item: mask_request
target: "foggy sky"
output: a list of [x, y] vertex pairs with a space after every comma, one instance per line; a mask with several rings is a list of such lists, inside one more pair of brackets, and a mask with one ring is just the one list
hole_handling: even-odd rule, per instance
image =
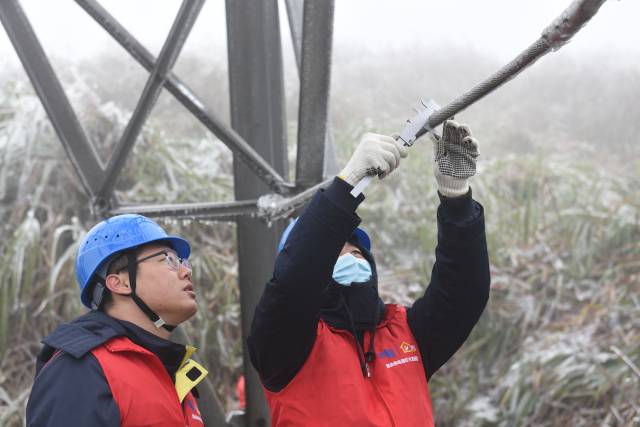
[[[334, 50], [355, 48], [382, 53], [386, 50], [416, 49], [418, 53], [424, 54], [428, 46], [446, 43], [471, 49], [504, 62], [512, 58], [537, 38], [541, 32], [570, 2], [555, 0], [406, 0], [402, 1], [378, 0], [336, 0]], [[47, 52], [74, 61], [119, 48], [102, 29], [71, 0], [20, 0]], [[640, 0], [609, 0], [587, 26], [579, 32], [571, 43], [562, 49], [567, 55], [606, 52], [629, 61], [637, 61], [640, 56], [640, 32], [634, 29], [634, 21], [640, 14]], [[159, 52], [180, 4], [180, 0], [104, 0], [100, 2], [155, 54]], [[210, 54], [226, 62], [226, 34], [223, 0], [208, 0], [184, 49], [185, 53]], [[3, 30], [0, 36], [0, 67], [20, 64]], [[279, 1], [283, 39], [289, 36], [284, 10], [284, 1]], [[289, 41], [285, 39], [285, 55], [289, 54]]]

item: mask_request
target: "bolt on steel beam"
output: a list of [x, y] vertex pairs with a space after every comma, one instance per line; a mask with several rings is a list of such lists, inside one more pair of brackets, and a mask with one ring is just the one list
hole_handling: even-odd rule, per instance
[[104, 167], [94, 147], [83, 130], [65, 93], [35, 33], [17, 0], [0, 0], [0, 19], [15, 49], [46, 112], [75, 170], [86, 193], [92, 198], [97, 194], [104, 175]]
[[169, 72], [175, 63], [183, 46], [204, 3], [204, 0], [184, 0], [157, 61], [146, 84], [142, 94], [131, 118], [107, 165], [105, 177], [98, 195], [99, 200], [106, 201], [110, 199], [117, 179], [132, 148], [145, 122], [157, 100]]
[[[294, 186], [283, 179], [267, 161], [262, 158], [240, 135], [209, 112], [202, 101], [194, 94], [188, 86], [172, 73], [169, 73], [164, 84], [166, 89], [211, 132], [215, 135], [243, 162], [275, 192], [281, 194], [287, 194], [291, 192]], [[75, 0], [79, 5], [123, 47], [137, 61], [148, 71], [152, 70], [156, 61], [155, 57], [112, 16], [95, 0]]]
[[279, 219], [284, 219], [291, 216], [296, 210], [300, 208], [320, 189], [326, 189], [335, 178], [331, 177], [295, 195], [286, 198], [276, 194], [269, 194], [261, 196], [257, 201], [257, 212], [256, 216], [262, 219], [268, 224]]

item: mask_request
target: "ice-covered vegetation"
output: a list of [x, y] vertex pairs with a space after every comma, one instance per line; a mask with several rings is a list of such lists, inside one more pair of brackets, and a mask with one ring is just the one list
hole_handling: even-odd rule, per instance
[[[470, 123], [481, 144], [480, 170], [472, 185], [475, 198], [485, 206], [492, 275], [491, 300], [478, 326], [460, 351], [430, 382], [439, 426], [594, 425], [632, 425], [640, 422], [640, 155], [638, 144], [640, 110], [634, 97], [640, 88], [639, 69], [624, 64], [603, 68], [595, 62], [550, 59], [457, 118]], [[74, 246], [93, 222], [85, 195], [28, 81], [17, 71], [0, 79], [0, 332], [0, 425], [21, 425], [40, 339], [58, 324], [82, 313], [73, 271]], [[444, 103], [495, 69], [497, 64], [467, 52], [451, 51], [405, 68], [396, 67], [403, 55], [380, 62], [365, 56], [336, 58], [333, 86], [333, 127], [339, 156], [344, 162], [362, 131], [394, 132], [410, 112], [409, 108], [421, 94]], [[165, 93], [156, 108], [119, 181], [116, 192], [123, 201], [152, 203], [232, 200], [231, 154]], [[384, 182], [372, 185], [360, 213], [372, 236], [381, 274], [381, 291], [386, 300], [408, 304], [428, 286], [436, 238], [435, 218], [437, 199], [431, 173], [429, 140], [420, 140], [398, 172]], [[173, 231], [188, 236], [194, 245], [194, 281], [199, 289], [200, 313], [186, 328], [207, 363], [220, 398], [228, 411], [235, 406], [233, 386], [241, 368], [240, 318], [234, 226], [229, 223], [167, 221], [163, 224]], [[83, 124], [104, 159], [121, 134], [145, 75], [119, 58], [103, 58], [109, 67], [86, 64], [64, 70], [63, 81]], [[226, 117], [225, 70], [189, 57], [179, 64], [179, 70], [219, 115]], [[295, 107], [295, 84], [287, 81], [289, 107]], [[296, 114], [290, 114], [289, 129], [295, 129]], [[113, 69], [122, 71], [113, 81]]]

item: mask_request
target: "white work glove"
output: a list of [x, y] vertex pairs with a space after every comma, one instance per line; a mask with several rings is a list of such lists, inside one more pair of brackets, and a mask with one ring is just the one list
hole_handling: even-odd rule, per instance
[[469, 127], [465, 124], [460, 124], [453, 120], [448, 120], [444, 122], [442, 138], [431, 134], [434, 145], [434, 172], [439, 192], [446, 197], [458, 197], [466, 194], [469, 190], [468, 180], [476, 173], [476, 160], [479, 155], [477, 140], [473, 138]]
[[407, 148], [400, 142], [389, 136], [371, 133], [366, 133], [361, 139], [352, 156], [344, 168], [338, 176], [351, 185], [354, 186], [367, 175], [377, 175], [381, 180], [398, 167], [401, 158], [407, 157]]

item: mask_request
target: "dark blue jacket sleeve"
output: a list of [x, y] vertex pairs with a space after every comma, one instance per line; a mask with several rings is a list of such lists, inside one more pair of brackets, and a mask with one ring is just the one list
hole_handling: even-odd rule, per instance
[[361, 219], [354, 212], [365, 196], [353, 198], [349, 193], [353, 187], [337, 178], [328, 188], [316, 194], [299, 218], [291, 232], [283, 249], [277, 256], [272, 279], [268, 283], [256, 308], [248, 340], [249, 355], [266, 388], [277, 392], [292, 380], [304, 363], [312, 348], [316, 335], [323, 294], [330, 280], [334, 265], [344, 244], [359, 224]]
[[27, 407], [26, 415], [27, 426], [40, 427], [86, 426], [105, 427], [115, 427], [120, 426], [120, 417], [119, 412], [101, 368], [97, 360], [90, 353], [79, 359], [64, 353], [60, 353], [41, 369], [36, 376]]
[[423, 359], [427, 378], [431, 377], [458, 349], [467, 338], [483, 311], [488, 300], [490, 280], [489, 262], [485, 234], [483, 210], [482, 206], [473, 200], [470, 192], [464, 197], [453, 199], [441, 198], [441, 203], [438, 209], [438, 243], [436, 249], [436, 261], [432, 270], [431, 281], [424, 294], [407, 311], [408, 323], [418, 343]]

